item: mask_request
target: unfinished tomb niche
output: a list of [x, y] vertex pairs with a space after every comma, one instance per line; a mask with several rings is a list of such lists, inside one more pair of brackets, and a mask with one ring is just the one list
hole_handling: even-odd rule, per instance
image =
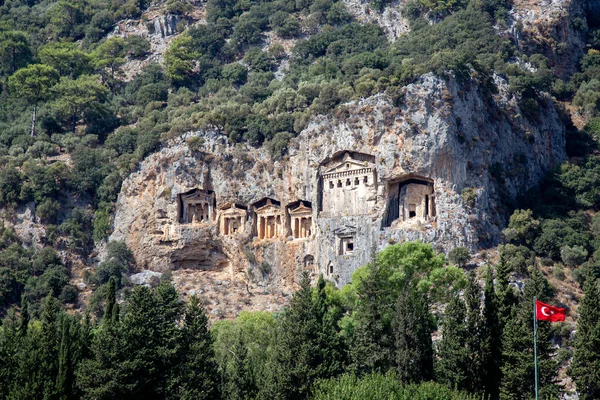
[[312, 222], [312, 210], [311, 203], [306, 201], [300, 201], [289, 204], [286, 208], [288, 209], [290, 228], [291, 226], [292, 235], [294, 239], [301, 239], [310, 237], [313, 231]]
[[219, 226], [221, 235], [230, 236], [243, 232], [244, 226], [247, 219], [247, 212], [246, 207], [240, 204], [232, 203], [227, 203], [220, 207], [220, 226]]
[[209, 190], [194, 189], [184, 193], [178, 194], [178, 221], [183, 224], [207, 222], [213, 222], [215, 218], [215, 196], [214, 192]]
[[279, 201], [269, 198], [265, 198], [253, 204], [254, 211], [256, 215], [256, 232], [259, 240], [276, 238], [283, 235], [283, 229], [281, 208], [281, 204]]
[[345, 151], [323, 161], [320, 168], [318, 200], [319, 210], [324, 217], [362, 215], [368, 214], [376, 203], [377, 193], [377, 181], [374, 156], [356, 152]]
[[344, 237], [341, 237], [339, 243], [339, 255], [352, 255], [355, 249], [355, 240], [354, 236], [348, 236]]
[[422, 223], [433, 219], [436, 215], [435, 202], [435, 195], [432, 180], [428, 178], [415, 176], [410, 176], [401, 180], [389, 183], [388, 186], [388, 198], [386, 210], [384, 217], [384, 227], [390, 227], [395, 220], [398, 223], [409, 221]]

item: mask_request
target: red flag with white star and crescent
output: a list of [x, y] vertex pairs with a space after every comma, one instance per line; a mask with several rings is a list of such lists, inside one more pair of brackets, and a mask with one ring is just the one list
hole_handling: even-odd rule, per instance
[[549, 305], [542, 302], [536, 300], [536, 316], [538, 320], [543, 320], [553, 322], [557, 322], [564, 321], [566, 313], [565, 312], [565, 308], [561, 308]]

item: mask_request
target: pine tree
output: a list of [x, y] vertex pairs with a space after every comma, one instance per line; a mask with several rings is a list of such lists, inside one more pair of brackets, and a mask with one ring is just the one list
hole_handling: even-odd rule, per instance
[[441, 342], [439, 344], [437, 353], [438, 359], [436, 365], [436, 377], [438, 381], [452, 388], [457, 388], [461, 390], [467, 388], [467, 381], [471, 379], [469, 363], [469, 350], [467, 347], [467, 338], [472, 333], [468, 331], [466, 321], [466, 309], [464, 301], [456, 294], [452, 298], [446, 308], [443, 323], [443, 334]]
[[409, 285], [406, 290], [399, 295], [396, 305], [393, 323], [393, 331], [395, 342], [395, 357], [398, 379], [407, 383], [419, 382], [433, 379], [433, 350], [431, 334], [431, 317], [429, 313], [426, 295], [417, 291], [413, 285]]
[[[503, 331], [502, 378], [500, 398], [504, 400], [521, 400], [530, 399], [534, 394], [533, 322], [533, 297], [548, 303], [554, 295], [547, 281], [537, 268], [531, 272], [531, 278], [526, 282], [523, 295], [519, 302], [513, 309]], [[558, 368], [557, 364], [552, 358], [553, 349], [550, 341], [551, 337], [550, 323], [545, 321], [538, 321], [537, 341], [538, 371], [540, 394], [540, 398], [558, 398], [559, 389], [555, 382]]]
[[587, 275], [584, 290], [584, 295], [578, 309], [577, 331], [576, 331], [574, 356], [569, 373], [574, 378], [578, 391], [583, 399], [595, 399], [600, 398], [600, 310], [598, 306], [600, 303], [600, 292], [599, 281], [590, 269]]
[[[154, 290], [141, 286], [134, 289], [128, 303], [127, 312], [121, 320], [116, 321], [113, 317], [106, 315], [105, 318], [110, 318], [110, 324], [104, 321], [95, 338], [92, 347], [93, 358], [83, 361], [78, 376], [79, 387], [90, 398], [121, 398], [128, 397], [149, 398], [164, 397], [168, 391], [168, 375], [180, 362], [181, 357], [180, 346], [180, 334], [177, 325], [182, 316], [182, 306], [178, 296], [172, 285], [161, 285]], [[112, 316], [116, 315], [113, 308]]]
[[180, 399], [211, 399], [218, 398], [218, 374], [213, 347], [213, 339], [208, 328], [208, 318], [200, 301], [196, 296], [192, 296], [185, 312], [184, 323], [180, 338], [181, 344], [180, 351], [181, 357], [177, 366], [173, 369], [173, 373], [169, 379], [169, 389], [170, 397]]
[[316, 295], [314, 299], [308, 274], [304, 273], [300, 285], [300, 289], [294, 294], [289, 307], [282, 316], [278, 329], [276, 341], [274, 358], [271, 362], [268, 382], [261, 392], [262, 397], [284, 399], [304, 399], [309, 395], [313, 382], [317, 379], [326, 379], [334, 376], [343, 371], [343, 357], [341, 343], [336, 327], [336, 320], [329, 317], [326, 305], [325, 284], [322, 276], [319, 277]]
[[231, 351], [233, 357], [231, 365], [225, 373], [224, 398], [232, 400], [242, 400], [255, 397], [257, 393], [258, 389], [255, 384], [247, 357], [248, 352], [245, 344], [242, 339], [241, 335], [238, 331], [237, 339]]
[[494, 400], [498, 398], [501, 378], [501, 359], [502, 355], [501, 342], [501, 329], [498, 311], [497, 298], [491, 268], [488, 267], [486, 271], [486, 281], [484, 291], [484, 301], [482, 331], [482, 370], [483, 374], [482, 381], [482, 387], [486, 396], [489, 396], [490, 400]]

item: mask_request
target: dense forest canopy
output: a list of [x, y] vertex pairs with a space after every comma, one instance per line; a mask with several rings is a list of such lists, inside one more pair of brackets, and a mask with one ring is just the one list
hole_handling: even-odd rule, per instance
[[[554, 398], [564, 389], [558, 384], [559, 368], [573, 378], [581, 395], [600, 398], [598, 376], [600, 324], [598, 314], [600, 263], [600, 156], [596, 145], [600, 131], [600, 30], [591, 25], [587, 33], [588, 50], [572, 77], [556, 78], [546, 56], [530, 53], [504, 33], [508, 28], [509, 3], [501, 0], [444, 1], [416, 0], [402, 6], [411, 30], [392, 43], [379, 25], [358, 23], [341, 0], [207, 0], [205, 24], [190, 24], [185, 16], [197, 6], [184, 0], [149, 3], [133, 0], [22, 1], [0, 0], [0, 206], [5, 216], [28, 204], [35, 204], [35, 215], [48, 230], [42, 250], [26, 246], [11, 227], [0, 226], [0, 309], [3, 319], [0, 335], [0, 398], [103, 398], [352, 399], [466, 399], [477, 398], [528, 399], [533, 396], [531, 297], [560, 305], [542, 270], [559, 280], [571, 275], [584, 290], [575, 337], [569, 324], [540, 323], [539, 342], [541, 397]], [[354, 274], [352, 284], [338, 290], [320, 279], [314, 288], [305, 277], [287, 309], [280, 313], [243, 313], [234, 321], [219, 321], [210, 328], [199, 298], [183, 305], [167, 275], [156, 288], [132, 287], [125, 277], [136, 268], [132, 253], [122, 242], [107, 243], [107, 257], [84, 278], [95, 290], [83, 315], [72, 310], [79, 293], [70, 283], [71, 266], [58, 252], [86, 258], [110, 233], [112, 212], [123, 179], [167, 140], [194, 129], [217, 128], [232, 142], [266, 147], [274, 159], [285, 157], [288, 144], [316, 115], [334, 112], [344, 103], [384, 92], [401, 105], [401, 88], [429, 72], [479, 86], [489, 94], [495, 92], [494, 76], [506, 80], [524, 112], [535, 119], [541, 91], [579, 109], [587, 124], [578, 131], [566, 117], [568, 162], [551, 171], [531, 195], [505, 206], [515, 209], [498, 250], [500, 259], [470, 274], [463, 272], [469, 256], [460, 248], [444, 257], [422, 242], [391, 246]], [[183, 17], [161, 63], [149, 63], [131, 79], [123, 72], [132, 60], [144, 60], [153, 50], [144, 37], [110, 35], [118, 21], [141, 18], [150, 5], [160, 7], [170, 14]], [[501, 187], [509, 172], [497, 165], [489, 167], [496, 185]], [[264, 44], [272, 33], [289, 41], [291, 48]], [[388, 1], [371, 0], [372, 9], [384, 10]], [[514, 281], [524, 282], [522, 290], [515, 290]], [[574, 19], [575, 29], [586, 29]]]

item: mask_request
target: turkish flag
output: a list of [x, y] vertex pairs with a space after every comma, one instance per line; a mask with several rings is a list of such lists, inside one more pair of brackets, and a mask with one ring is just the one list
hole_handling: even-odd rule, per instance
[[539, 320], [543, 320], [553, 322], [559, 322], [565, 320], [565, 309], [563, 308], [555, 307], [541, 302], [536, 300], [536, 318]]

